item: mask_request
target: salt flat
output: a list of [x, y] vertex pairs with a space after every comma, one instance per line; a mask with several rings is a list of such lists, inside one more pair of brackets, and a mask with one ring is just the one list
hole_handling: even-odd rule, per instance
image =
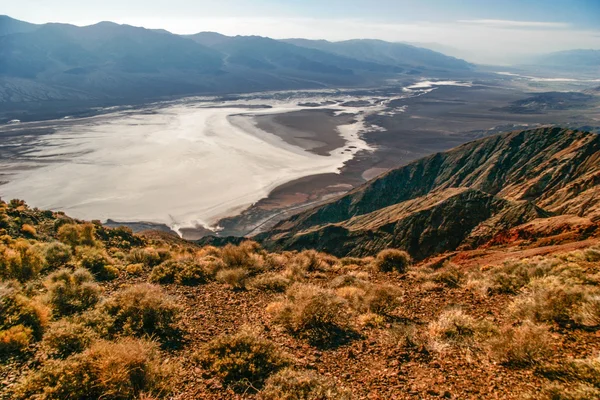
[[308, 175], [338, 171], [357, 151], [369, 148], [357, 135], [362, 123], [356, 120], [342, 130], [347, 146], [331, 151], [330, 155], [318, 155], [287, 143], [277, 136], [261, 130], [251, 123], [251, 118], [236, 121], [235, 115], [280, 113], [302, 109], [294, 103], [275, 102], [267, 109], [246, 108], [242, 105], [213, 107], [209, 105], [188, 103], [156, 106], [148, 109], [123, 112], [78, 120], [63, 124], [52, 134], [39, 136], [27, 154], [28, 165], [9, 165], [3, 160], [3, 169], [10, 168], [13, 172], [8, 182], [0, 187], [0, 195], [5, 198], [25, 198], [33, 206], [46, 209], [62, 210], [74, 217], [164, 223], [175, 229], [200, 225], [210, 226], [222, 217], [233, 214], [266, 196], [278, 185]]

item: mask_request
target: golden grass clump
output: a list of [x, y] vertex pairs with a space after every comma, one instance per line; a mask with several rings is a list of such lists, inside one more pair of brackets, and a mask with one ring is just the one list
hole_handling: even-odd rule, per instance
[[250, 277], [250, 273], [248, 269], [239, 267], [241, 268], [229, 268], [218, 271], [216, 277], [217, 281], [228, 285], [235, 290], [241, 290], [245, 289]]
[[81, 268], [74, 271], [65, 268], [55, 272], [48, 276], [45, 282], [47, 290], [47, 302], [53, 309], [53, 313], [57, 316], [67, 316], [84, 311], [93, 307], [100, 301], [101, 295], [101, 288], [96, 284], [93, 276], [88, 270]]
[[268, 310], [274, 314], [274, 321], [297, 336], [305, 338], [316, 344], [327, 344], [350, 330], [347, 303], [344, 299], [336, 295], [332, 291], [323, 289], [313, 285], [295, 283], [286, 293], [286, 299], [282, 302], [270, 305]]
[[301, 370], [295, 370], [291, 368], [285, 368], [267, 379], [264, 389], [259, 394], [260, 400], [347, 400], [351, 399], [351, 395], [349, 391], [337, 388], [331, 381], [319, 375], [315, 371]]
[[36, 231], [35, 227], [29, 224], [23, 224], [21, 227], [21, 233], [25, 236], [33, 238], [34, 237], [37, 235], [37, 231]]
[[379, 252], [373, 263], [374, 268], [379, 271], [384, 272], [390, 272], [394, 271], [404, 273], [412, 263], [410, 255], [405, 251], [400, 250], [396, 249], [386, 249]]
[[272, 342], [263, 338], [255, 331], [248, 329], [243, 329], [234, 335], [221, 335], [209, 342], [196, 356], [203, 367], [222, 380], [225, 384], [230, 385], [237, 391], [260, 389], [270, 375], [290, 365], [292, 360], [285, 354]]
[[49, 360], [39, 370], [28, 375], [20, 382], [15, 391], [15, 399], [100, 399], [113, 400], [136, 399], [144, 393], [161, 397], [171, 392], [174, 381], [174, 370], [173, 365], [163, 362], [156, 344], [148, 341], [130, 338], [125, 338], [116, 342], [98, 341], [82, 353], [73, 355], [63, 360]]

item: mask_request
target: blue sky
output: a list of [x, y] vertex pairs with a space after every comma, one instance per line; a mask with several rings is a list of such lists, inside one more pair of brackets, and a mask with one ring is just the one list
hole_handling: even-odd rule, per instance
[[216, 1], [184, 0], [155, 1], [151, 0], [104, 0], [100, 2], [85, 0], [0, 0], [0, 12], [22, 20], [39, 23], [52, 21], [84, 25], [106, 20], [151, 28], [163, 28], [176, 33], [191, 33], [210, 30], [230, 35], [241, 34], [254, 34], [278, 38], [301, 37], [317, 39], [340, 40], [356, 38], [377, 38], [386, 40], [425, 43], [476, 62], [507, 63], [535, 53], [580, 48], [600, 48], [600, 0], [290, 0], [286, 1], [266, 0], [220, 0]]

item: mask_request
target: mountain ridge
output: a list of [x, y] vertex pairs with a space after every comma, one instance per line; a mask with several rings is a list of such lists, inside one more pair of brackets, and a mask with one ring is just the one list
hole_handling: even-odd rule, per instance
[[[533, 130], [513, 132], [482, 139], [459, 146], [447, 152], [434, 154], [387, 173], [326, 204], [301, 213], [279, 223], [271, 231], [258, 235], [257, 239], [270, 249], [298, 249], [314, 246], [337, 255], [371, 255], [386, 246], [404, 248], [419, 259], [464, 247], [480, 246], [502, 232], [539, 218], [551, 218], [561, 215], [583, 217], [598, 222], [600, 218], [600, 200], [597, 192], [600, 181], [600, 135], [568, 130], [555, 127], [547, 127]], [[457, 242], [439, 244], [446, 237], [453, 237]], [[353, 243], [344, 248], [336, 247], [335, 242]], [[382, 219], [382, 214], [387, 210], [390, 215]], [[337, 239], [325, 240], [329, 234]], [[414, 206], [413, 212], [404, 212]], [[458, 219], [458, 225], [451, 218]], [[432, 196], [437, 202], [431, 203]]]

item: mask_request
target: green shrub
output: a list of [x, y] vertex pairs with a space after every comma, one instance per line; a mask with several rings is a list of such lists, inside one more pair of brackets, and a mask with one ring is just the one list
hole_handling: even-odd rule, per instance
[[0, 330], [0, 358], [23, 353], [28, 347], [33, 340], [32, 329], [21, 325], [16, 325], [4, 330]]
[[406, 252], [401, 250], [393, 249], [387, 249], [381, 251], [377, 256], [374, 261], [374, 267], [378, 270], [383, 272], [387, 272], [396, 271], [401, 273], [406, 272], [407, 269], [412, 263], [410, 255]]
[[107, 329], [111, 335], [121, 334], [140, 336], [155, 336], [164, 340], [174, 339], [178, 332], [176, 326], [178, 321], [179, 307], [156, 286], [147, 284], [138, 284], [118, 292], [100, 305], [100, 310], [111, 317], [111, 326]]
[[39, 370], [31, 373], [21, 381], [16, 390], [16, 399], [99, 399], [114, 400], [137, 399], [143, 393], [159, 396], [163, 396], [169, 393], [173, 385], [173, 366], [163, 362], [156, 345], [148, 341], [126, 338], [115, 343], [103, 341], [96, 342], [81, 354], [76, 354], [63, 360], [50, 360]]
[[48, 303], [52, 306], [54, 313], [58, 316], [62, 316], [71, 315], [94, 307], [100, 301], [101, 288], [96, 284], [92, 274], [87, 270], [81, 268], [73, 272], [68, 269], [62, 269], [50, 275], [47, 279], [45, 283], [48, 290], [47, 298]]
[[306, 338], [316, 344], [328, 344], [337, 337], [349, 331], [347, 305], [346, 301], [329, 291], [313, 285], [295, 284], [286, 292], [287, 299], [283, 302], [269, 305], [269, 311], [274, 314], [275, 322], [280, 324], [289, 331], [298, 336]]
[[336, 388], [336, 386], [327, 379], [319, 375], [313, 371], [300, 371], [289, 368], [286, 368], [268, 378], [264, 388], [259, 394], [260, 400], [347, 400], [351, 399], [350, 392]]
[[265, 380], [273, 373], [289, 365], [291, 361], [273, 343], [260, 337], [257, 333], [247, 330], [243, 330], [235, 335], [222, 335], [212, 340], [198, 355], [199, 360], [205, 368], [221, 379], [228, 385], [239, 391], [262, 387]]
[[80, 323], [72, 322], [63, 319], [51, 324], [47, 332], [44, 336], [43, 341], [44, 346], [47, 350], [47, 353], [53, 357], [60, 358], [65, 358], [74, 354], [83, 352], [87, 348], [97, 339], [98, 335], [90, 328]]

